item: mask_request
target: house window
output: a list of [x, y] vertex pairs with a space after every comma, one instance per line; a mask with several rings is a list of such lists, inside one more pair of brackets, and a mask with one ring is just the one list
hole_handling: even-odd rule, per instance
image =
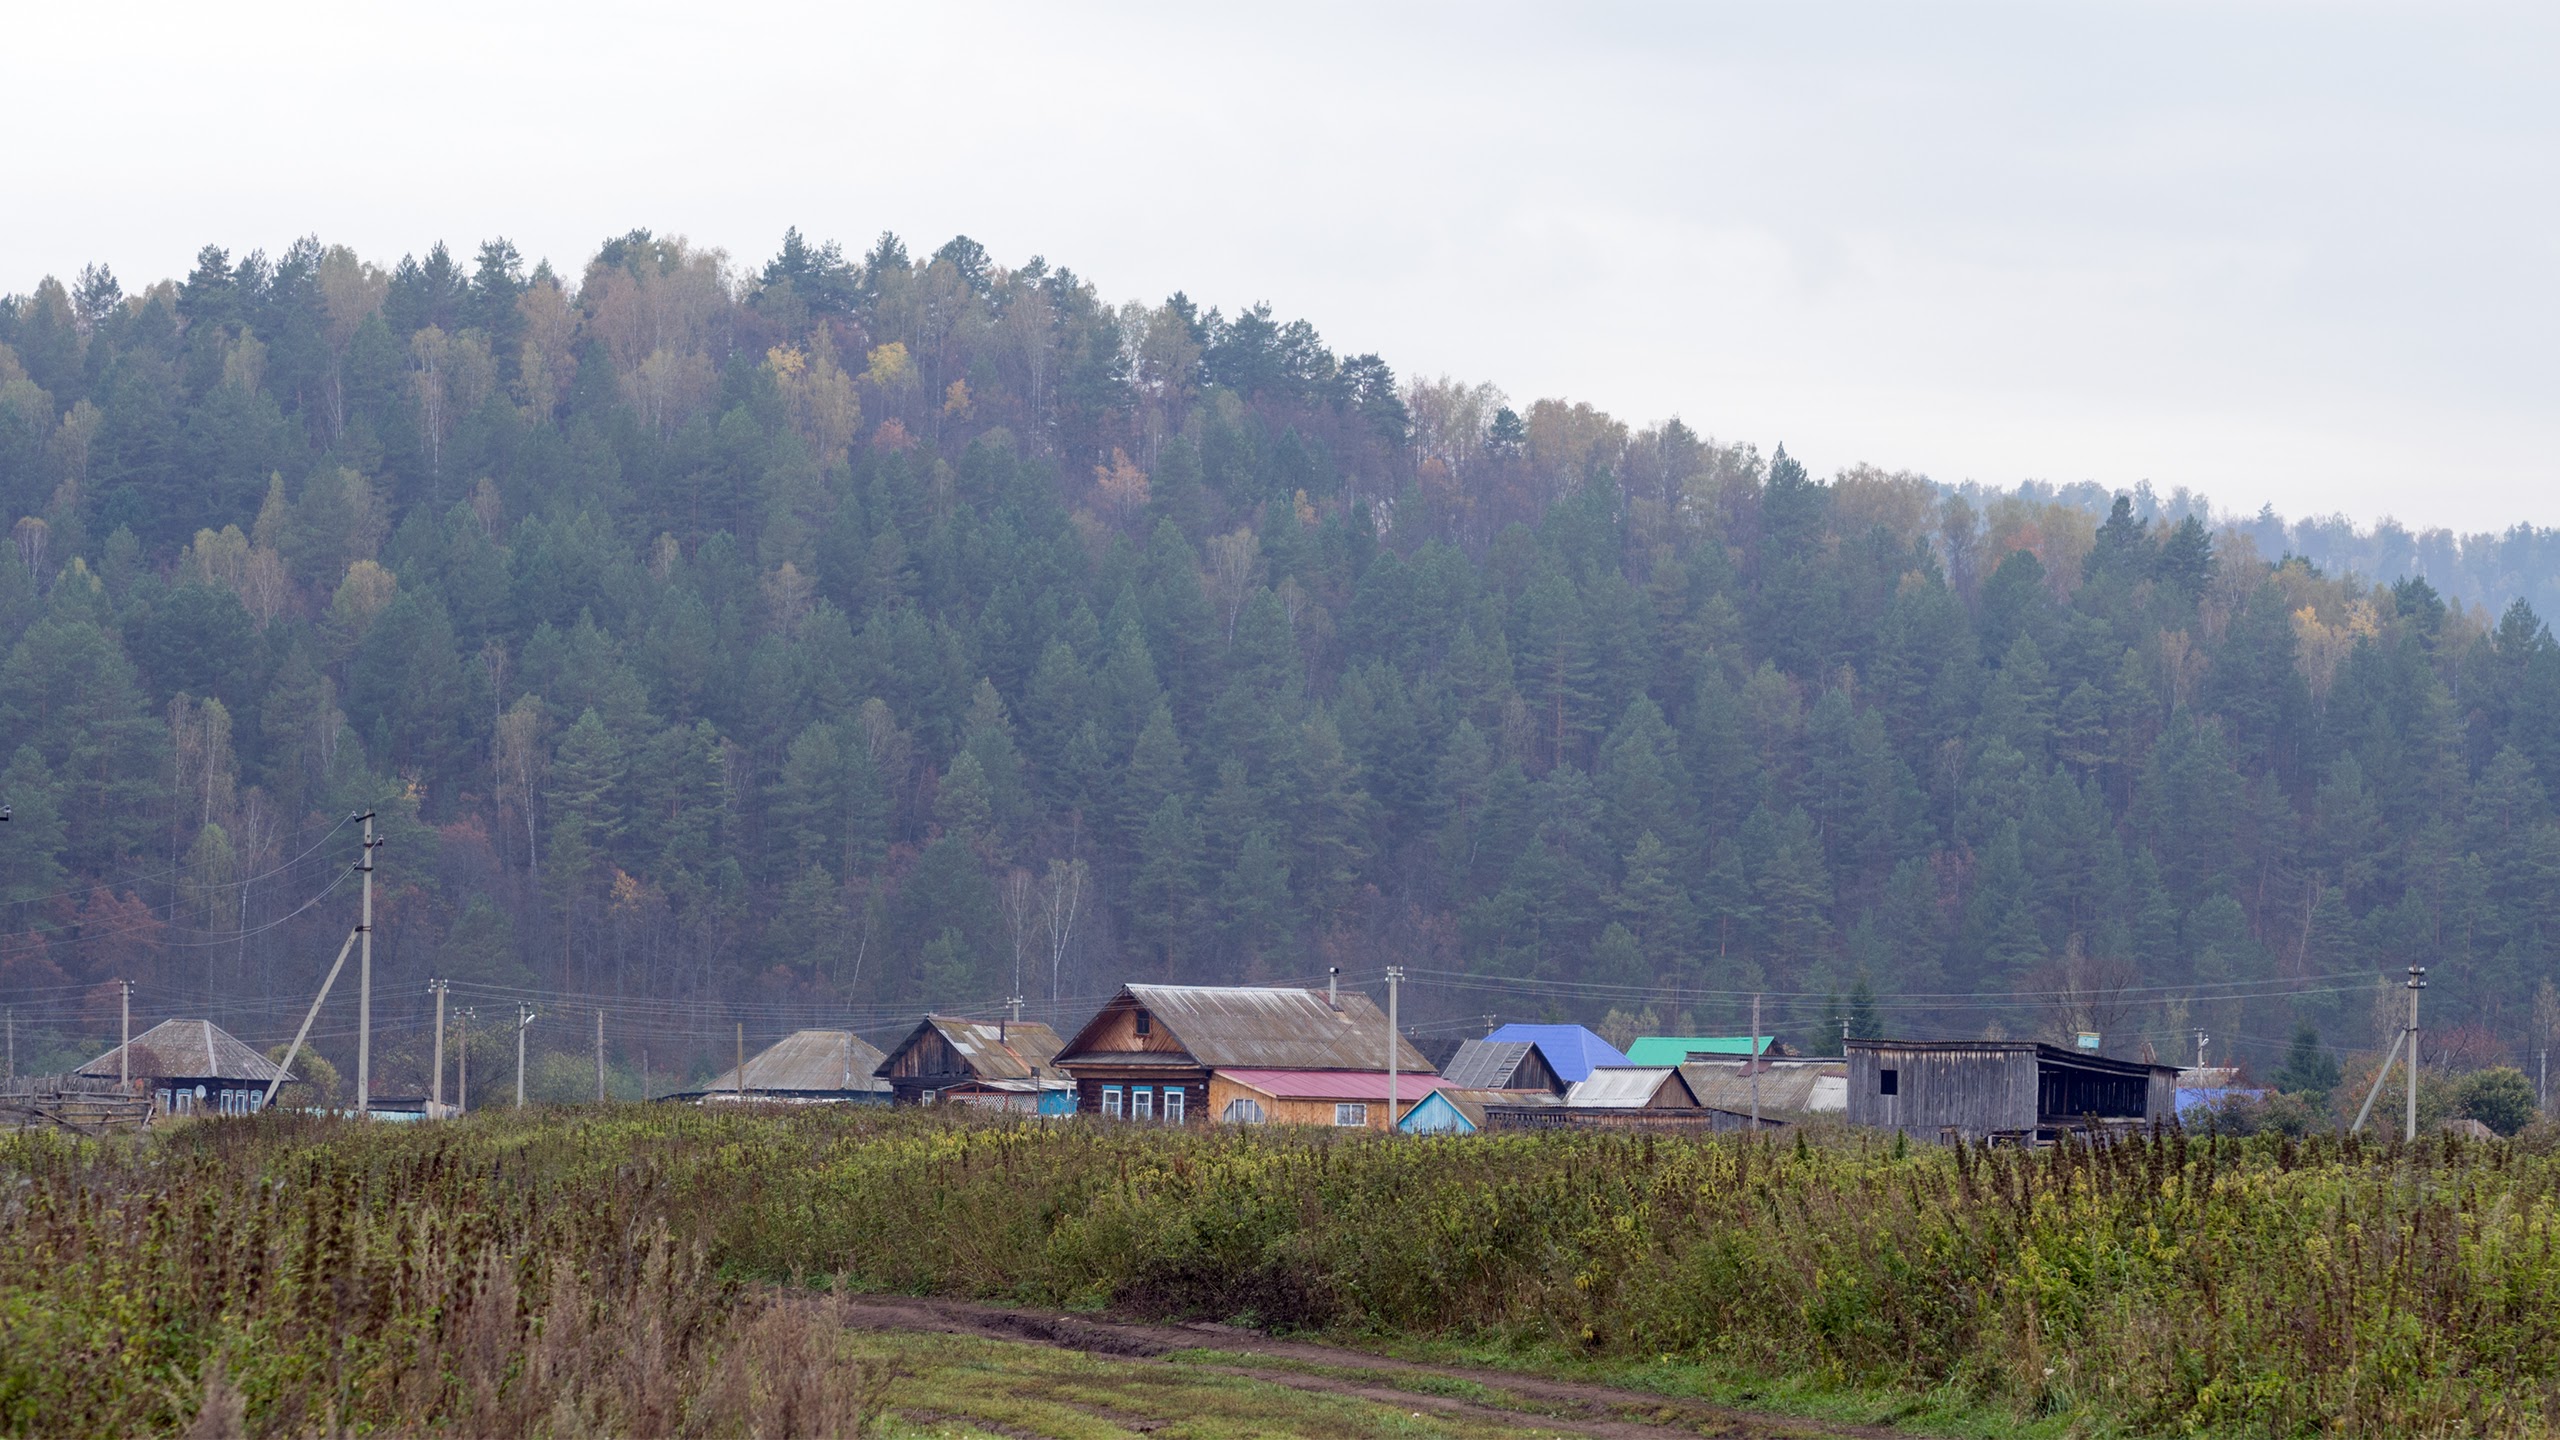
[[1884, 1068], [1879, 1071], [1879, 1094], [1888, 1096], [1899, 1095], [1899, 1074], [1896, 1068]]
[[1141, 1009], [1135, 1012], [1134, 1022], [1135, 1034], [1140, 1037], [1146, 1037], [1152, 1034], [1151, 1016], [1148, 1011]]
[[1176, 1087], [1167, 1087], [1163, 1094], [1163, 1118], [1167, 1124], [1178, 1125], [1184, 1123], [1186, 1106], [1186, 1091]]
[[1222, 1113], [1222, 1119], [1228, 1123], [1262, 1123], [1266, 1118], [1263, 1109], [1255, 1099], [1240, 1097], [1230, 1101]]
[[1367, 1123], [1367, 1104], [1343, 1102], [1336, 1105], [1334, 1124], [1340, 1127], [1365, 1127]]
[[1105, 1086], [1102, 1090], [1102, 1112], [1105, 1117], [1115, 1119], [1121, 1118], [1123, 1114], [1123, 1092], [1120, 1086]]
[[1139, 1086], [1132, 1088], [1130, 1118], [1137, 1121], [1146, 1121], [1153, 1118], [1153, 1087]]

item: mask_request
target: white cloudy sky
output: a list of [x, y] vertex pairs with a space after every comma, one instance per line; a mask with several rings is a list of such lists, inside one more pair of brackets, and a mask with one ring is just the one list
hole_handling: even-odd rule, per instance
[[1258, 300], [1314, 321], [1339, 351], [1380, 350], [1401, 371], [1493, 380], [1517, 398], [1566, 393], [1642, 422], [1676, 412], [1716, 436], [1786, 444], [1820, 471], [1862, 461], [2002, 484], [2028, 477], [2197, 487], [2221, 504], [2481, 528], [2560, 521], [2554, 248], [2560, 233], [2560, 11], [2517, 5], [1371, 5], [1204, 6], [633, 4], [131, 6], [46, 0], [15, 8], [0, 64], [12, 114], [0, 201], [0, 291], [102, 259], [130, 283], [181, 272], [200, 243], [273, 250], [308, 231], [379, 257], [504, 233], [528, 253], [574, 264], [604, 235], [646, 224], [761, 262], [786, 224], [860, 248], [885, 227], [923, 249], [965, 231], [1009, 264], [1042, 252], [1122, 299], [1186, 291], [1229, 309]]

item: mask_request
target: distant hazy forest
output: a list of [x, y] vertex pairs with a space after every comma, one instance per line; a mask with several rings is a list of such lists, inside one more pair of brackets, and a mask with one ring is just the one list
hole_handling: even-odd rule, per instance
[[1006, 269], [966, 238], [919, 257], [888, 236], [857, 260], [794, 235], [759, 266], [636, 230], [563, 275], [499, 242], [379, 265], [309, 240], [275, 257], [205, 248], [189, 276], [130, 293], [96, 267], [0, 305], [0, 761], [0, 994], [58, 1037], [112, 1032], [115, 978], [138, 980], [137, 1015], [212, 1014], [261, 1043], [287, 1035], [352, 917], [353, 810], [384, 817], [377, 1007], [413, 1026], [430, 975], [492, 1012], [612, 1000], [615, 1051], [655, 1042], [661, 1071], [726, 1057], [733, 1029], [990, 1007], [1016, 989], [1068, 1016], [1120, 979], [1256, 980], [1413, 967], [1405, 1014], [1455, 1031], [1490, 1013], [1734, 1029], [1755, 989], [1800, 1043], [1863, 984], [1859, 1023], [1903, 1032], [2045, 1034], [2086, 1025], [2184, 1057], [2192, 1027], [2265, 1064], [2301, 1021], [2345, 1047], [2372, 1041], [2378, 974], [2430, 964], [2431, 1045], [2501, 1059], [2548, 1041], [2560, 958], [2560, 649], [2536, 615], [2560, 587], [2560, 534], [2473, 536], [2214, 515], [2193, 497], [2031, 485], [2000, 493], [1863, 468], [1816, 478], [1785, 453], [1477, 384], [1402, 376], [1264, 308], [1108, 302], [1073, 272], [1037, 259]]

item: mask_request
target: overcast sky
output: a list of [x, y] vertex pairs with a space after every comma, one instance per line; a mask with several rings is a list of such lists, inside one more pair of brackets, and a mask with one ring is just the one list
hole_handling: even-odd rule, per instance
[[1400, 371], [1495, 381], [1517, 400], [1567, 394], [1641, 423], [1675, 413], [1714, 436], [1786, 445], [1821, 473], [1858, 461], [2004, 485], [2026, 478], [2193, 486], [2222, 506], [2481, 528], [2560, 521], [2560, 303], [2560, 24], [2552, 7], [2275, 5], [1277, 6], [1250, 20], [1198, 6], [629, 4], [120, 6], [48, 0], [15, 10], [0, 74], [13, 100], [0, 200], [0, 291], [101, 259], [132, 285], [182, 272], [201, 243], [274, 251], [307, 232], [378, 258], [501, 234], [566, 268], [633, 225], [680, 233], [760, 265], [788, 224], [859, 250], [886, 227], [922, 251], [965, 231], [1009, 265], [1037, 252], [1088, 275], [1112, 301], [1184, 291], [1230, 310], [1260, 300], [1315, 323], [1339, 352], [1378, 350]]

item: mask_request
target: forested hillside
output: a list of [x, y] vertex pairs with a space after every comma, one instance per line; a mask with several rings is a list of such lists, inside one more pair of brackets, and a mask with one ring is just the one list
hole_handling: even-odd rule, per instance
[[1066, 268], [1000, 265], [965, 238], [918, 259], [888, 237], [858, 262], [793, 235], [760, 267], [635, 231], [564, 276], [500, 242], [377, 265], [310, 241], [272, 258], [204, 249], [191, 275], [130, 294], [95, 268], [0, 306], [0, 646], [1, 996], [112, 1026], [114, 978], [138, 979], [137, 1012], [230, 1014], [258, 1042], [287, 1035], [351, 917], [349, 812], [384, 815], [378, 990], [409, 1012], [427, 976], [550, 1004], [617, 996], [616, 1045], [657, 1034], [661, 1069], [727, 1054], [731, 1013], [883, 1016], [1097, 992], [1123, 979], [1244, 980], [1413, 967], [1405, 1014], [1456, 1026], [1489, 1011], [1733, 1027], [1758, 988], [1799, 1039], [1861, 982], [1897, 1031], [2042, 1033], [2088, 1025], [2183, 1056], [2190, 1025], [2245, 1053], [2307, 1019], [2342, 1044], [2367, 1042], [2377, 973], [2429, 963], [2434, 1039], [2492, 1057], [2543, 1041], [2560, 938], [2560, 646], [2522, 602], [2500, 615], [2259, 550], [2247, 536], [2037, 489], [1984, 497], [1866, 468], [1819, 479], [1787, 456], [1552, 399], [1512, 406], [1492, 387], [1406, 379], [1264, 309], [1111, 303]]

